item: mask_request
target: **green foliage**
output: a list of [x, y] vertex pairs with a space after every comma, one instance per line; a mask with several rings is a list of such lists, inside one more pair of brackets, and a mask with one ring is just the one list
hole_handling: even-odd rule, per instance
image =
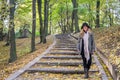
[[[16, 0], [16, 5], [17, 3], [16, 7], [15, 16], [15, 28], [17, 32], [20, 28], [22, 26], [25, 24], [29, 24], [31, 28], [32, 22], [32, 0]], [[119, 21], [120, 21], [119, 17], [116, 16], [120, 14], [120, 11], [118, 7], [119, 3], [117, 0], [113, 1], [115, 0], [108, 0], [108, 4], [106, 1], [107, 0], [100, 0], [100, 24], [103, 26], [109, 25], [110, 21], [109, 16], [110, 14], [113, 19], [113, 24], [120, 24]], [[72, 12], [73, 8], [71, 0], [50, 0], [49, 2], [49, 6], [51, 6], [51, 8], [52, 14], [48, 16], [51, 16], [52, 24], [53, 25], [54, 25], [52, 29], [56, 28], [57, 29], [59, 30], [61, 28], [57, 27], [55, 26], [57, 26], [59, 21], [60, 21], [60, 16], [62, 15], [63, 18], [66, 18], [66, 12], [67, 8], [66, 3], [67, 1], [68, 7], [68, 16], [70, 17], [72, 16]], [[78, 11], [79, 23], [81, 24], [83, 22], [89, 22], [91, 19], [91, 25], [94, 26], [95, 24], [96, 7], [96, 0], [77, 0], [78, 4]], [[4, 3], [4, 4], [0, 5], [0, 16], [5, 16], [2, 18], [7, 19], [8, 14], [10, 13], [6, 10], [9, 10], [9, 8], [8, 6], [7, 8], [5, 4], [6, 4], [8, 3]], [[37, 32], [39, 32], [39, 24], [38, 13], [37, 16]], [[42, 0], [42, 16], [45, 17], [43, 16], [44, 12], [44, 0]], [[3, 27], [3, 22], [0, 21], [0, 27]], [[3, 11], [2, 8], [4, 7], [5, 5], [5, 8]], [[0, 2], [3, 2], [3, 0], [0, 0]], [[108, 11], [108, 9], [111, 9], [111, 11]], [[71, 25], [71, 20], [69, 22]], [[54, 34], [54, 30], [52, 30], [53, 32]], [[107, 10], [107, 14], [106, 12]], [[6, 27], [5, 29], [7, 29]], [[114, 13], [115, 12], [117, 13]]]
[[16, 29], [19, 29], [20, 27], [25, 25], [26, 24], [32, 25], [30, 24], [32, 24], [31, 20], [32, 22], [32, 12], [31, 14], [32, 10], [32, 6], [31, 8], [32, 5], [31, 0], [18, 0], [18, 2], [16, 3], [18, 3], [15, 16], [15, 21]]
[[40, 34], [37, 30], [36, 32], [36, 36], [40, 36]]

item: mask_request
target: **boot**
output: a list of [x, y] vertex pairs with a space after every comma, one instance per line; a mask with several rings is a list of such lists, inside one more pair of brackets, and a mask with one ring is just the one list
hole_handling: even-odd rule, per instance
[[83, 78], [88, 78], [89, 77], [88, 73], [88, 69], [86, 68], [84, 69], [85, 75], [86, 76]]

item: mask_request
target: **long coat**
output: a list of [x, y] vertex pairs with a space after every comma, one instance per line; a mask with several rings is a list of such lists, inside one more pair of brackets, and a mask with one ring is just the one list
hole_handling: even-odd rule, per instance
[[[88, 49], [90, 54], [91, 54], [95, 51], [96, 47], [95, 49], [95, 44], [93, 34], [94, 33], [88, 32], [89, 33], [88, 44]], [[83, 40], [84, 42], [83, 37], [84, 36], [79, 35], [81, 36], [78, 38], [77, 48], [81, 55], [82, 53], [83, 45], [81, 44], [84, 44]]]

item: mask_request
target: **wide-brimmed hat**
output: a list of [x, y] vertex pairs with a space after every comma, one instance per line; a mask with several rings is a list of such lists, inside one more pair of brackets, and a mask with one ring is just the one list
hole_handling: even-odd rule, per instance
[[85, 26], [89, 28], [91, 27], [87, 24], [89, 23], [83, 23], [81, 28], [82, 30], [84, 26]]

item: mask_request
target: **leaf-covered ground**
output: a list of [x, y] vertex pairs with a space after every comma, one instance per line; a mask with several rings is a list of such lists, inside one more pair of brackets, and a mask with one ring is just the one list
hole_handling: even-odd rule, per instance
[[103, 55], [106, 55], [111, 63], [115, 66], [116, 66], [118, 72], [119, 70], [120, 72], [120, 26], [113, 26], [115, 27], [110, 27], [104, 28], [94, 29], [94, 33], [96, 42], [96, 46], [105, 54]]
[[35, 58], [43, 52], [48, 48], [51, 43], [52, 45], [53, 40], [53, 36], [48, 36], [47, 39], [47, 43], [45, 44], [38, 44], [39, 40], [39, 37], [36, 38], [36, 49], [38, 50], [34, 51], [36, 52], [30, 53], [30, 47], [31, 43], [30, 45], [31, 41], [30, 40], [32, 39], [28, 38], [22, 39], [17, 39], [16, 42], [17, 50], [17, 54], [18, 58], [15, 62], [11, 63], [8, 64], [9, 54], [9, 47], [2, 46], [6, 43], [4, 42], [0, 42], [0, 80], [3, 80], [9, 76], [9, 75], [22, 67], [27, 64], [27, 63]]
[[[33, 53], [29, 53], [30, 49], [30, 39], [28, 38], [22, 39], [18, 39], [16, 40], [17, 44], [17, 50], [18, 60], [13, 63], [9, 64], [8, 65], [9, 53], [9, 47], [4, 47], [2, 46], [6, 43], [4, 42], [0, 42], [0, 80], [4, 80], [7, 77], [12, 73], [16, 71], [17, 70], [22, 67], [30, 61], [34, 59], [36, 57], [41, 53], [47, 49], [45, 48], [49, 48], [48, 47], [52, 42], [53, 40], [49, 35], [48, 42], [47, 44], [37, 44], [39, 40], [39, 38], [36, 38], [36, 45], [37, 43], [36, 47], [38, 50]], [[119, 72], [120, 70], [120, 26], [116, 27], [102, 28], [94, 29], [94, 33], [95, 37], [96, 45], [108, 58], [111, 63], [115, 65]], [[33, 80], [35, 79], [38, 80], [43, 77], [44, 77], [44, 80], [57, 80], [61, 78], [63, 80], [63, 79], [65, 80], [69, 80], [70, 78], [76, 80], [78, 80], [80, 77], [80, 80], [82, 80], [81, 78], [82, 76], [84, 80], [84, 75], [82, 74], [83, 75], [78, 74], [74, 74], [73, 76], [61, 74], [57, 74], [43, 73], [34, 73], [36, 74], [24, 73], [28, 76], [22, 75], [27, 78], [27, 77], [31, 78], [31, 80]], [[99, 75], [95, 74], [93, 74], [89, 80], [98, 80], [100, 79]], [[33, 79], [32, 79], [32, 77], [30, 76], [35, 76], [35, 78]]]
[[[101, 80], [101, 79], [98, 73], [97, 74], [95, 73], [89, 73], [90, 75], [89, 79], [84, 79], [84, 74], [71, 74], [73, 75], [69, 74], [57, 74], [51, 73], [47, 73], [41, 72], [43, 73], [38, 72], [34, 73], [30, 74], [32, 73], [26, 73], [28, 72], [24, 73], [25, 74], [15, 80], [22, 80], [20, 79], [25, 80]], [[24, 77], [24, 78], [23, 79], [23, 77]]]

